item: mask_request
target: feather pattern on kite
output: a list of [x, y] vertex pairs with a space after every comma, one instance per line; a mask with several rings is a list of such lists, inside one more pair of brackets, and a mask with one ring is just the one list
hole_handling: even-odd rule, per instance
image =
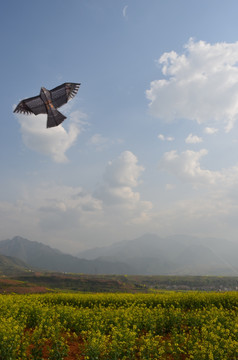
[[40, 93], [40, 95], [22, 100], [17, 106], [13, 112], [27, 114], [36, 114], [34, 115], [43, 114], [47, 114], [47, 128], [57, 126], [63, 122], [67, 118], [56, 109], [65, 104], [76, 95], [81, 84], [79, 83], [65, 83], [51, 90], [47, 90], [46, 88], [42, 87]]

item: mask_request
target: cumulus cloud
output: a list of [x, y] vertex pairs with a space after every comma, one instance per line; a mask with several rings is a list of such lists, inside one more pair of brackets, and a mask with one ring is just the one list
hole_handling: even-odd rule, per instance
[[199, 123], [204, 123], [212, 121], [216, 121], [224, 124], [226, 131], [231, 130], [238, 117], [238, 42], [234, 43], [222, 43], [210, 44], [203, 41], [194, 42], [191, 38], [186, 45], [184, 53], [180, 55], [173, 51], [164, 53], [157, 62], [162, 68], [163, 79], [155, 80], [151, 82], [150, 87], [146, 92], [146, 96], [150, 101], [149, 107], [152, 114], [157, 117], [163, 119], [168, 122], [177, 119], [184, 118], [197, 121]]
[[163, 141], [166, 141], [164, 140], [169, 141], [174, 141], [174, 137], [170, 136], [166, 136], [162, 134], [160, 134], [158, 135], [158, 139], [159, 139]]
[[124, 151], [119, 157], [109, 162], [105, 170], [103, 178], [103, 184], [96, 190], [94, 195], [102, 201], [107, 211], [111, 212], [110, 207], [114, 206], [113, 212], [117, 215], [119, 211], [121, 217], [125, 218], [129, 222], [146, 220], [147, 212], [151, 209], [152, 205], [149, 201], [141, 201], [139, 192], [135, 192], [133, 188], [138, 186], [140, 176], [144, 170], [143, 166], [139, 165], [137, 157], [131, 151]]
[[159, 134], [158, 136], [158, 140], [159, 139], [163, 141], [165, 140], [165, 136], [163, 134]]
[[[0, 231], [2, 238], [11, 236], [20, 235], [33, 240], [46, 242], [55, 247], [71, 253], [73, 250], [97, 245], [97, 241], [101, 239], [102, 243], [109, 239], [120, 239], [130, 232], [137, 231], [147, 224], [150, 218], [152, 204], [148, 201], [143, 201], [139, 192], [134, 190], [140, 183], [140, 178], [145, 168], [139, 164], [136, 156], [131, 151], [125, 151], [106, 166], [101, 184], [95, 192], [87, 191], [80, 186], [72, 186], [60, 185], [54, 182], [25, 187], [19, 196], [16, 202], [0, 202]], [[88, 239], [90, 243], [86, 244]]]
[[186, 143], [189, 144], [195, 144], [200, 143], [204, 140], [202, 138], [197, 136], [198, 135], [193, 135], [191, 132], [185, 140]]
[[218, 132], [218, 129], [217, 128], [209, 127], [205, 127], [204, 132], [205, 134], [212, 135]]
[[184, 181], [189, 182], [196, 186], [200, 184], [207, 185], [218, 185], [220, 189], [227, 189], [232, 186], [237, 185], [238, 181], [238, 166], [236, 165], [228, 168], [224, 168], [219, 171], [213, 171], [206, 169], [202, 168], [201, 162], [202, 158], [208, 154], [208, 151], [205, 149], [201, 149], [200, 151], [196, 151], [188, 150], [184, 151], [179, 154], [176, 150], [174, 150], [164, 153], [164, 154], [159, 163], [159, 169], [166, 171], [170, 173]]
[[104, 181], [111, 186], [127, 186], [134, 187], [138, 185], [139, 178], [141, 174], [144, 170], [143, 166], [138, 165], [138, 160], [136, 156], [132, 152], [128, 151], [124, 151], [119, 157], [109, 162], [104, 174]]
[[201, 167], [200, 161], [203, 156], [207, 155], [208, 151], [206, 149], [202, 149], [199, 151], [186, 150], [180, 154], [175, 150], [170, 151], [165, 153], [159, 163], [159, 168], [167, 171], [173, 174], [186, 181], [194, 183], [213, 184], [221, 178], [221, 174], [217, 171], [212, 171], [205, 169]]
[[78, 111], [76, 111], [71, 113], [66, 121], [69, 121], [68, 131], [62, 125], [52, 128], [46, 129], [46, 115], [38, 115], [37, 117], [33, 115], [28, 116], [18, 115], [17, 114], [17, 118], [21, 127], [20, 129], [23, 141], [26, 146], [30, 149], [50, 157], [53, 161], [58, 162], [66, 162], [67, 160], [66, 152], [69, 148], [73, 146], [82, 130], [85, 123], [84, 121], [85, 115]]

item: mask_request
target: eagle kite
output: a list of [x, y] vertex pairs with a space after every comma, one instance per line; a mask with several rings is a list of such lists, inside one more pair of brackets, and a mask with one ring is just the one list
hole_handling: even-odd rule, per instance
[[17, 106], [14, 111], [18, 113], [30, 114], [32, 113], [36, 115], [41, 114], [48, 114], [47, 123], [47, 128], [58, 126], [60, 124], [67, 118], [56, 109], [60, 107], [68, 102], [72, 98], [76, 95], [81, 84], [79, 83], [65, 83], [51, 90], [41, 87], [40, 95], [26, 99], [22, 100]]

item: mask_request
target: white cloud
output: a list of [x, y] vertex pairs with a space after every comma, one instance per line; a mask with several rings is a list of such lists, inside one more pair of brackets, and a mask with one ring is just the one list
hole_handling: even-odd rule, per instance
[[158, 136], [158, 140], [159, 139], [163, 141], [165, 140], [165, 136], [163, 134], [159, 134]]
[[183, 180], [197, 184], [201, 183], [206, 184], [214, 184], [217, 180], [221, 179], [221, 174], [217, 171], [212, 171], [202, 168], [200, 162], [201, 158], [208, 153], [206, 149], [201, 150], [196, 152], [195, 151], [187, 150], [180, 154], [175, 150], [165, 153], [159, 163], [159, 168], [167, 171], [177, 176]]
[[205, 127], [204, 132], [206, 134], [211, 135], [216, 133], [217, 131], [218, 133], [218, 129], [217, 128], [209, 127]]
[[95, 145], [103, 145], [108, 142], [109, 139], [104, 137], [100, 134], [96, 134], [92, 136], [89, 142], [90, 144]]
[[109, 162], [105, 170], [102, 185], [98, 187], [94, 193], [85, 190], [79, 186], [65, 186], [54, 183], [37, 184], [33, 187], [26, 185], [19, 196], [16, 202], [0, 202], [0, 228], [1, 238], [12, 237], [18, 234], [32, 240], [41, 241], [48, 243], [53, 246], [67, 252], [71, 252], [75, 249], [86, 248], [92, 246], [97, 246], [97, 242], [101, 239], [103, 245], [106, 240], [113, 239], [121, 240], [131, 232], [140, 231], [150, 219], [152, 204], [148, 201], [141, 200], [140, 192], [133, 190], [140, 184], [140, 177], [144, 169], [138, 162], [136, 156], [129, 151], [125, 151], [117, 158]]
[[167, 137], [162, 134], [160, 134], [158, 135], [158, 139], [159, 139], [163, 141], [167, 140], [168, 141], [174, 141], [174, 137], [170, 136], [167, 136]]
[[[134, 187], [138, 186], [139, 182], [139, 177], [145, 169], [140, 165], [138, 165], [138, 159], [131, 151], [124, 151], [119, 157], [109, 162], [105, 170], [103, 179], [105, 180], [102, 185], [96, 190], [94, 195], [103, 202], [105, 211], [108, 211], [112, 216], [112, 213], [117, 214], [117, 221], [119, 220], [118, 214], [127, 222], [139, 222], [147, 219], [148, 212], [152, 206], [150, 202], [140, 200], [140, 193], [133, 190]], [[111, 207], [113, 207], [113, 212], [111, 211]]]
[[31, 115], [29, 116], [17, 115], [17, 118], [20, 124], [22, 137], [24, 143], [28, 148], [37, 152], [45, 155], [51, 157], [53, 161], [58, 162], [65, 162], [68, 160], [65, 153], [69, 148], [73, 146], [79, 135], [85, 123], [82, 119], [85, 118], [85, 115], [77, 111], [75, 111], [68, 116], [70, 117], [64, 121], [69, 122], [68, 131], [61, 125], [53, 128], [46, 128], [46, 115], [37, 115], [39, 116]]
[[[71, 252], [73, 246], [78, 243], [79, 234], [86, 234], [91, 231], [91, 228], [100, 228], [103, 223], [103, 215], [101, 201], [79, 187], [61, 186], [54, 183], [47, 183], [33, 187], [27, 186], [19, 198], [15, 203], [7, 202], [0, 202], [0, 228], [1, 238], [12, 236], [19, 234], [30, 239], [44, 242], [47, 241], [53, 246], [67, 252]], [[85, 240], [81, 237], [79, 246], [83, 245]]]
[[203, 142], [203, 139], [202, 138], [197, 136], [190, 133], [186, 139], [185, 140], [186, 143], [189, 144], [195, 144]]
[[146, 91], [146, 95], [150, 102], [149, 106], [152, 114], [157, 117], [169, 122], [176, 118], [179, 119], [184, 118], [197, 121], [199, 123], [204, 123], [212, 121], [216, 121], [224, 124], [226, 131], [230, 131], [238, 117], [238, 42], [234, 43], [217, 43], [213, 45], [203, 41], [195, 42], [191, 39], [185, 46], [185, 51], [181, 56], [173, 51], [163, 54], [158, 61], [162, 68], [162, 72], [165, 78], [152, 81], [150, 85], [150, 89]]
[[187, 150], [180, 153], [180, 154], [175, 150], [170, 151], [165, 153], [159, 163], [159, 169], [164, 170], [176, 176], [184, 181], [189, 182], [196, 186], [200, 184], [207, 185], [218, 185], [219, 189], [226, 189], [238, 183], [238, 165], [228, 168], [221, 169], [220, 171], [213, 171], [203, 168], [201, 164], [201, 158], [208, 154], [208, 152], [206, 149], [202, 149], [196, 152], [197, 151]]
[[42, 186], [35, 190], [33, 197], [36, 199], [34, 201], [37, 205], [37, 207], [41, 228], [48, 231], [50, 229], [58, 229], [58, 232], [62, 227], [64, 231], [73, 227], [78, 228], [79, 224], [83, 224], [83, 226], [92, 225], [96, 220], [95, 214], [98, 215], [101, 211], [101, 202], [93, 197], [90, 193], [86, 192], [80, 187], [76, 187], [53, 185], [46, 184], [46, 186]]
[[125, 7], [124, 5], [123, 12], [123, 17], [126, 18], [127, 17], [127, 13], [128, 5], [126, 5]]
[[111, 186], [127, 186], [134, 187], [138, 185], [139, 178], [141, 174], [144, 170], [143, 166], [138, 165], [138, 160], [136, 156], [132, 152], [128, 151], [124, 151], [119, 157], [109, 162], [104, 174], [104, 181]]

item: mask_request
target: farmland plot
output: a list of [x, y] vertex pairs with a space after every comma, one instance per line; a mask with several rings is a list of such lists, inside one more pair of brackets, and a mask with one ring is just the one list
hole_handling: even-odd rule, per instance
[[47, 359], [55, 360], [66, 359], [114, 360], [153, 359], [163, 359], [227, 360], [233, 360], [238, 359], [238, 293], [203, 293], [195, 292], [181, 293], [166, 292], [155, 294], [51, 294], [31, 295], [0, 295], [0, 359], [8, 360], [21, 359], [34, 359], [38, 360]]

